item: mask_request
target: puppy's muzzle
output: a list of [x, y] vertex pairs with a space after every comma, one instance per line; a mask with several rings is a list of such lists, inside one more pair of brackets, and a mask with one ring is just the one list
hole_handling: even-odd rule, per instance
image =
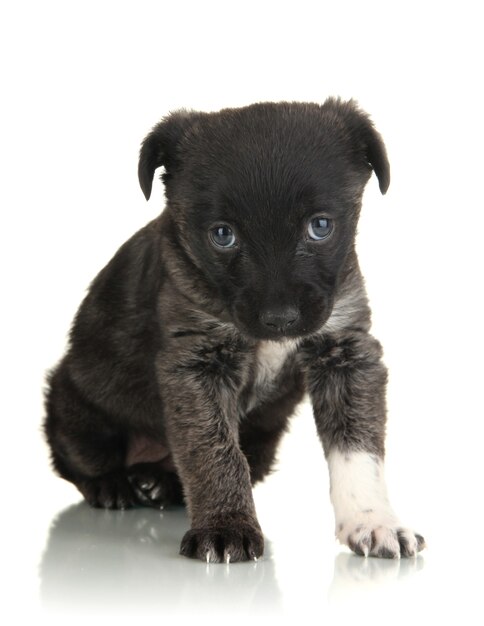
[[299, 321], [299, 310], [293, 306], [283, 306], [285, 307], [270, 308], [263, 310], [260, 316], [260, 323], [265, 327], [269, 329], [273, 332], [281, 333], [281, 334], [285, 333]]

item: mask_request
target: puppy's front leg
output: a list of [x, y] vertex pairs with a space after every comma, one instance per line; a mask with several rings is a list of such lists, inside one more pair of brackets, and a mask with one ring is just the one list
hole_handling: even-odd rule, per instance
[[304, 353], [309, 387], [318, 432], [323, 444], [330, 471], [331, 499], [335, 513], [337, 539], [360, 555], [393, 558], [416, 555], [424, 546], [424, 539], [412, 531], [402, 527], [389, 503], [383, 472], [384, 443], [386, 414], [385, 402], [386, 370], [381, 361], [381, 346], [373, 337], [363, 332], [355, 332], [343, 336], [319, 338], [307, 344]]
[[172, 350], [164, 352], [159, 364], [160, 385], [162, 390], [167, 436], [176, 466], [181, 479], [192, 527], [183, 538], [180, 553], [185, 556], [198, 558], [211, 562], [232, 562], [258, 558], [263, 553], [263, 537], [256, 516], [252, 493], [249, 466], [238, 444], [238, 429], [236, 407], [237, 394], [244, 379], [244, 351], [242, 346], [230, 341], [225, 344], [209, 346], [202, 344], [189, 346], [181, 342]]

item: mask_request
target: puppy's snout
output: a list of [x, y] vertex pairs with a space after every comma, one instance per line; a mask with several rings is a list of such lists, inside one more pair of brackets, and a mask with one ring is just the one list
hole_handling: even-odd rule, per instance
[[263, 325], [274, 331], [283, 332], [287, 331], [292, 326], [295, 324], [299, 317], [299, 312], [294, 306], [284, 306], [286, 307], [271, 308], [263, 311], [260, 316], [260, 320]]

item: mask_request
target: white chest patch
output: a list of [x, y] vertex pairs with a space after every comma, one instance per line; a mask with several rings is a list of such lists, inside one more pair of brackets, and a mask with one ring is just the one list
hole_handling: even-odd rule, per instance
[[298, 345], [297, 341], [288, 339], [280, 342], [270, 341], [262, 341], [258, 347], [257, 356], [255, 386], [258, 387], [269, 385], [276, 379], [282, 368], [287, 358], [296, 351]]
[[256, 357], [256, 369], [252, 392], [248, 401], [247, 411], [251, 410], [260, 402], [268, 397], [273, 389], [273, 384], [277, 378], [281, 371], [287, 358], [297, 350], [298, 344], [297, 340], [288, 339], [280, 342], [270, 341], [262, 341], [257, 348]]

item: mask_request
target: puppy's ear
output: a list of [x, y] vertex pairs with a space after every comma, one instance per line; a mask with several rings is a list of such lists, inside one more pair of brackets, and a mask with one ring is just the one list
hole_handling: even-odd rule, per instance
[[198, 115], [193, 112], [181, 110], [172, 113], [156, 125], [143, 141], [141, 146], [138, 169], [139, 182], [146, 199], [150, 199], [154, 172], [159, 166], [164, 166], [165, 174], [169, 176], [171, 171], [176, 167], [179, 161], [179, 145]]
[[366, 124], [362, 122], [360, 127], [362, 134], [362, 139], [366, 145], [366, 151], [367, 159], [379, 181], [379, 187], [382, 194], [386, 193], [390, 184], [390, 167], [385, 146], [381, 136], [375, 129], [373, 124], [369, 118], [365, 116], [366, 118]]
[[388, 160], [385, 146], [381, 136], [375, 128], [369, 116], [363, 111], [358, 106], [354, 99], [347, 102], [332, 101], [338, 106], [344, 115], [346, 123], [350, 130], [352, 137], [359, 149], [363, 151], [363, 158], [372, 168], [379, 181], [379, 187], [382, 194], [386, 193], [389, 187], [390, 181], [390, 165]]

